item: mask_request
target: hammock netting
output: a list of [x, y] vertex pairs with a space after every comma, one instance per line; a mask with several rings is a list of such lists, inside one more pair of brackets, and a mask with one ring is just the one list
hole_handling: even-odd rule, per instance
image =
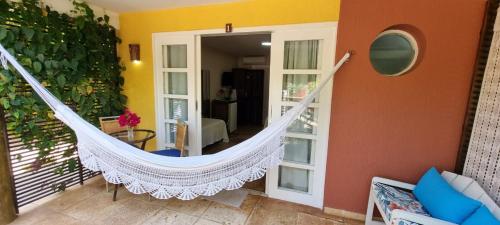
[[201, 195], [206, 196], [211, 196], [222, 190], [231, 190], [241, 188], [245, 182], [253, 181], [264, 176], [267, 170], [280, 164], [284, 155], [285, 136], [287, 128], [308, 106], [318, 95], [335, 73], [350, 57], [349, 52], [338, 62], [331, 73], [319, 84], [317, 88], [282, 116], [279, 120], [274, 122], [257, 134], [241, 143], [218, 153], [210, 155], [183, 157], [170, 157], [153, 154], [142, 150], [119, 140], [105, 133], [85, 120], [54, 96], [20, 65], [14, 57], [0, 45], [0, 59], [4, 68], [8, 69], [9, 62], [34, 90], [49, 106], [55, 113], [56, 117], [68, 126], [76, 133], [78, 154], [83, 165], [92, 171], [101, 171], [106, 181], [115, 184], [123, 184], [131, 192], [135, 194], [142, 194], [147, 193], [158, 199], [166, 199], [174, 197], [184, 200], [193, 199]]

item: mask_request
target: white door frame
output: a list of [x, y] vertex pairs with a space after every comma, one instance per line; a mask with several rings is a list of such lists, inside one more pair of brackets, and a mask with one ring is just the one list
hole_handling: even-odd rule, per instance
[[[301, 30], [289, 30], [276, 32], [272, 37], [271, 61], [275, 63], [271, 64], [270, 90], [282, 90], [283, 80], [283, 74], [297, 74], [301, 75], [312, 74], [318, 74], [317, 80], [318, 84], [325, 81], [334, 66], [336, 27], [328, 27], [324, 28], [308, 28]], [[319, 208], [323, 207], [324, 188], [330, 123], [331, 101], [333, 82], [331, 79], [321, 92], [318, 102], [311, 103], [310, 107], [315, 108], [315, 114], [317, 114], [317, 121], [316, 134], [311, 134], [287, 132], [286, 137], [311, 140], [311, 162], [306, 164], [285, 161], [281, 163], [282, 166], [309, 171], [308, 193], [278, 187], [279, 175], [279, 168], [271, 168], [268, 172], [266, 178], [266, 191], [271, 197], [289, 201], [308, 205]], [[319, 69], [283, 69], [284, 51], [284, 43], [287, 41], [299, 41], [301, 40], [321, 40], [318, 55], [320, 60], [318, 61]], [[296, 102], [288, 101], [282, 101], [282, 92], [272, 91], [270, 97], [272, 120], [278, 120], [281, 116], [282, 106], [290, 107], [296, 105]]]
[[[153, 53], [154, 79], [155, 107], [156, 130], [157, 136], [157, 149], [164, 149], [167, 147], [174, 147], [174, 141], [171, 143], [167, 143], [166, 138], [167, 131], [165, 127], [167, 123], [176, 124], [176, 120], [168, 119], [165, 110], [165, 98], [176, 98], [188, 100], [188, 117], [186, 122], [190, 124], [195, 124], [198, 122], [193, 108], [197, 108], [195, 102], [196, 98], [195, 94], [191, 93], [196, 87], [194, 78], [190, 78], [189, 75], [195, 75], [195, 71], [196, 65], [195, 60], [195, 51], [194, 47], [195, 41], [194, 37], [187, 35], [175, 35], [171, 34], [167, 35], [163, 34], [153, 34], [153, 43], [152, 41]], [[163, 57], [156, 57], [157, 55], [162, 54], [162, 49], [160, 47], [166, 45], [187, 45], [187, 68], [163, 68]], [[164, 93], [163, 86], [165, 80], [164, 73], [167, 72], [183, 72], [187, 73], [187, 88], [188, 92], [187, 95], [177, 95]], [[185, 148], [190, 151], [197, 146], [196, 139], [189, 140], [189, 144]], [[188, 138], [196, 136], [196, 127], [188, 127]]]
[[[153, 58], [154, 68], [156, 68], [155, 51], [155, 38], [162, 36], [166, 36], [193, 35], [195, 39], [195, 72], [196, 80], [195, 84], [196, 106], [196, 130], [196, 141], [193, 140], [195, 144], [191, 147], [194, 148], [190, 151], [190, 155], [201, 155], [201, 133], [202, 129], [201, 118], [201, 91], [202, 86], [201, 81], [201, 37], [214, 36], [235, 35], [239, 35], [263, 33], [272, 33], [280, 31], [306, 30], [311, 29], [332, 28], [337, 30], [337, 22], [323, 22], [321, 23], [310, 23], [286, 25], [265, 26], [234, 28], [232, 33], [226, 33], [224, 28], [217, 29], [197, 30], [189, 31], [167, 32], [153, 33], [152, 37], [153, 41]], [[311, 205], [320, 208], [323, 206], [323, 197], [324, 193], [321, 193], [321, 200], [314, 203], [295, 201], [294, 202]], [[322, 166], [326, 167], [327, 150], [325, 151], [321, 158], [323, 158]], [[271, 119], [272, 101], [269, 101], [269, 114], [268, 118]], [[161, 121], [156, 120], [156, 130], [161, 126]], [[156, 77], [155, 80], [155, 100], [157, 93], [157, 86], [161, 84], [156, 84]], [[158, 110], [164, 110], [159, 108], [155, 103], [156, 113], [158, 116]], [[336, 42], [336, 35], [333, 35], [333, 39], [334, 47]], [[325, 174], [323, 174], [322, 187], [324, 191], [324, 178]], [[279, 198], [283, 199], [279, 196], [275, 196], [271, 193], [270, 197]], [[325, 142], [325, 148], [328, 149], [328, 139]], [[267, 184], [266, 185], [266, 193], [269, 194]], [[328, 133], [325, 133], [324, 136], [328, 137]], [[268, 98], [271, 98], [271, 90]], [[334, 50], [332, 54], [335, 54]], [[156, 146], [160, 148], [162, 146]], [[334, 60], [334, 55], [332, 57]]]

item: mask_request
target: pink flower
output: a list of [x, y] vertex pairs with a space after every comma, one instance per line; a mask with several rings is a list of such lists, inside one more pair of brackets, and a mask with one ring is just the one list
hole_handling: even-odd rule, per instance
[[127, 126], [130, 127], [136, 127], [140, 122], [140, 117], [136, 115], [138, 114], [132, 112], [128, 109], [126, 108], [124, 113], [123, 114], [119, 116], [118, 121], [121, 127]]

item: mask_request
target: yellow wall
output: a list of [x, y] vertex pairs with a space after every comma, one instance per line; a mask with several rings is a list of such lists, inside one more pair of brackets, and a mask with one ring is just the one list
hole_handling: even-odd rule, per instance
[[[120, 14], [120, 28], [119, 35], [123, 41], [118, 50], [127, 69], [123, 74], [125, 78], [124, 94], [128, 96], [128, 107], [142, 117], [140, 128], [155, 129], [154, 94], [154, 87], [152, 51], [152, 33], [192, 30], [223, 28], [226, 23], [232, 23], [234, 28], [271, 25], [292, 24], [333, 21], [338, 21], [340, 0], [244, 0], [238, 2], [163, 10]], [[140, 43], [141, 53], [141, 64], [132, 64], [129, 59], [128, 47], [129, 43]], [[155, 149], [155, 142], [148, 143], [148, 149]]]

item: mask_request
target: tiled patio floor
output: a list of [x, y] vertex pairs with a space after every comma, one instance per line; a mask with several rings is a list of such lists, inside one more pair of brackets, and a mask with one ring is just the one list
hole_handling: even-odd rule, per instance
[[175, 199], [163, 200], [149, 200], [146, 195], [134, 195], [120, 189], [117, 202], [112, 202], [112, 192], [106, 192], [104, 180], [99, 177], [87, 182], [84, 186], [73, 188], [49, 198], [29, 205], [21, 209], [21, 214], [12, 224], [62, 225], [85, 224], [134, 224], [199, 225], [240, 224], [259, 225], [270, 224], [275, 225], [279, 224], [290, 225], [362, 225], [362, 222], [326, 215], [321, 210], [309, 207], [268, 198], [257, 195], [249, 195], [240, 208], [234, 208], [200, 198], [190, 201], [183, 201]]

